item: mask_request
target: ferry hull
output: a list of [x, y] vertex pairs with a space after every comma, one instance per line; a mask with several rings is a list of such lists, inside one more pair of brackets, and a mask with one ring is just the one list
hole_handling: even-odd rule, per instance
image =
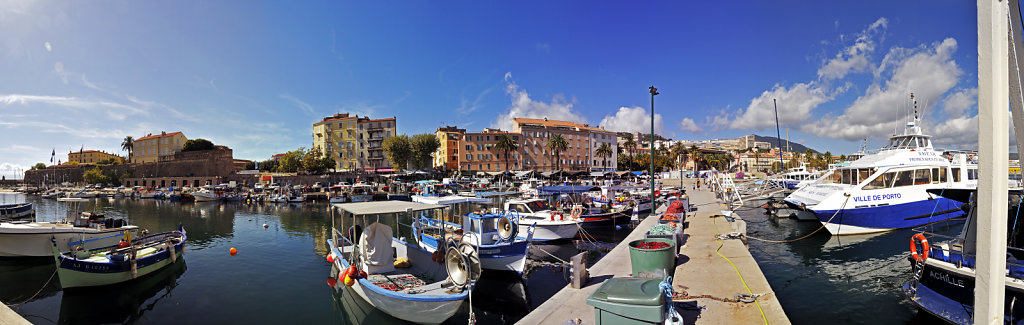
[[[949, 212], [961, 206], [960, 202], [940, 197], [930, 200], [924, 200], [892, 205], [855, 208], [847, 208], [840, 210], [815, 210], [811, 208], [817, 219], [823, 223], [828, 231], [834, 235], [847, 235], [873, 233], [914, 227], [955, 217], [962, 216], [964, 212], [957, 210]], [[912, 217], [925, 216], [918, 218]]]

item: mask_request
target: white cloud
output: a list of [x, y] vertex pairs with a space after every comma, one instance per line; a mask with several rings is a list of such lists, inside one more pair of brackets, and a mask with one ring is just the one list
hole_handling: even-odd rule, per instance
[[316, 115], [313, 106], [299, 99], [294, 97], [289, 94], [280, 94], [279, 97], [289, 101], [305, 112], [311, 115]]
[[775, 126], [776, 116], [775, 109], [776, 101], [778, 106], [778, 120], [780, 124], [797, 124], [802, 123], [811, 117], [812, 110], [821, 104], [832, 99], [833, 95], [828, 94], [825, 89], [814, 82], [798, 83], [788, 88], [777, 84], [772, 89], [764, 91], [761, 95], [753, 99], [745, 110], [734, 120], [728, 125], [734, 129], [743, 129], [754, 130], [763, 129]]
[[0, 95], [0, 104], [9, 105], [21, 105], [44, 104], [55, 106], [68, 108], [89, 109], [120, 109], [135, 114], [145, 114], [146, 112], [140, 108], [115, 102], [71, 97], [40, 95], [9, 94], [7, 95]]
[[[632, 107], [620, 107], [614, 115], [609, 115], [604, 117], [598, 125], [608, 130], [623, 132], [636, 132], [649, 133], [651, 125], [651, 117], [647, 109], [637, 106]], [[655, 130], [655, 134], [665, 135], [662, 114], [655, 114], [654, 118]]]
[[824, 64], [818, 71], [818, 77], [823, 80], [840, 79], [844, 77], [851, 72], [865, 72], [870, 66], [869, 60], [876, 47], [875, 37], [879, 34], [884, 33], [888, 23], [887, 19], [883, 17], [877, 20], [862, 31], [858, 33], [853, 44], [845, 48]]
[[505, 90], [510, 97], [511, 105], [506, 113], [501, 114], [490, 126], [504, 130], [511, 130], [514, 123], [513, 118], [548, 118], [554, 120], [568, 121], [578, 123], [586, 123], [586, 118], [577, 112], [573, 111], [573, 103], [565, 100], [563, 96], [559, 95], [554, 96], [550, 102], [536, 101], [531, 98], [526, 90], [520, 88], [514, 81], [510, 81], [511, 77], [511, 72], [505, 74], [505, 79], [507, 83]]
[[65, 70], [63, 65], [62, 62], [56, 62], [53, 69], [55, 73], [59, 76], [64, 84], [68, 84], [68, 74]]
[[946, 96], [943, 101], [943, 111], [951, 117], [957, 117], [963, 115], [965, 111], [966, 111], [977, 106], [977, 88], [970, 88], [966, 89], [962, 89], [958, 92], [952, 93]]
[[977, 115], [969, 117], [963, 116], [948, 119], [939, 124], [927, 126], [929, 131], [933, 136], [933, 141], [938, 149], [977, 149], [978, 141], [978, 122]]
[[687, 131], [695, 134], [700, 133], [704, 130], [696, 124], [693, 119], [689, 118], [685, 118], [680, 122], [679, 126], [681, 130]]
[[[899, 129], [908, 116], [911, 116], [912, 105], [908, 97], [913, 92], [922, 112], [937, 103], [940, 97], [957, 84], [963, 72], [952, 58], [952, 53], [956, 50], [957, 42], [950, 37], [941, 42], [915, 49], [892, 48], [875, 74], [881, 76], [891, 73], [891, 77], [882, 84], [878, 79], [838, 117], [827, 116], [815, 122], [803, 124], [802, 130], [817, 136], [850, 140], [857, 140], [865, 137], [879, 138]], [[941, 133], [931, 133], [940, 137]]]
[[45, 41], [44, 46], [47, 52], [51, 52], [52, 50], [52, 46], [50, 42], [46, 42]]

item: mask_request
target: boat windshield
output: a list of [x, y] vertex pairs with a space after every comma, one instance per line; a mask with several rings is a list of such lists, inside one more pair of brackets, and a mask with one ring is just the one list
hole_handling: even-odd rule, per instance
[[550, 210], [550, 209], [546, 203], [547, 202], [541, 201], [534, 201], [527, 203], [527, 205], [530, 209], [530, 210], [535, 212], [537, 211]]
[[839, 184], [856, 185], [863, 181], [867, 180], [867, 178], [875, 172], [875, 168], [844, 168], [835, 170], [832, 174], [832, 183]]

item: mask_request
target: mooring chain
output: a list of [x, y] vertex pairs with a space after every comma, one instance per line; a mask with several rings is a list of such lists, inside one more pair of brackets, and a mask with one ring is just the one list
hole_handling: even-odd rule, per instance
[[709, 299], [729, 303], [753, 303], [760, 297], [766, 294], [758, 294], [754, 295], [746, 294], [738, 294], [733, 298], [726, 298], [714, 296], [709, 294], [699, 295], [690, 295], [684, 290], [680, 290], [673, 293], [672, 301], [684, 301], [698, 299]]

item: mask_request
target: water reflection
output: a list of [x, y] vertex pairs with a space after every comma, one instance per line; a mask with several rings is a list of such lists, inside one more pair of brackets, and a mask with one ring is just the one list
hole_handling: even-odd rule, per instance
[[22, 304], [53, 296], [61, 289], [58, 278], [55, 274], [56, 268], [53, 257], [43, 258], [0, 260], [0, 297], [0, 301], [9, 304]]
[[59, 324], [93, 324], [116, 323], [133, 323], [143, 318], [146, 313], [155, 309], [164, 298], [169, 297], [174, 289], [178, 284], [178, 279], [186, 270], [186, 261], [182, 259], [177, 262], [137, 280], [118, 286], [65, 291], [60, 304]]

